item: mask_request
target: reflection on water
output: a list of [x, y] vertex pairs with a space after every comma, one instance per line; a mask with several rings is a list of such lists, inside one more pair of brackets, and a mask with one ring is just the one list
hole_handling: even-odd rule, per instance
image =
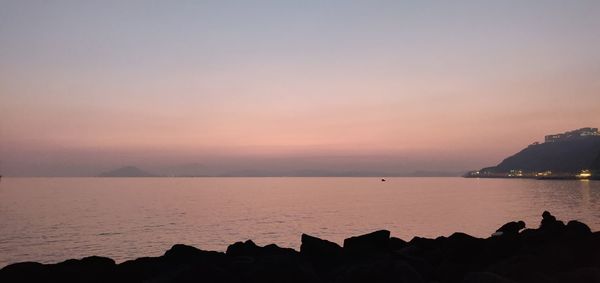
[[376, 178], [127, 178], [120, 179], [100, 178], [3, 178], [0, 184], [0, 267], [12, 262], [31, 260], [53, 262], [92, 255], [108, 256], [120, 261], [143, 256], [159, 256], [174, 243], [185, 243], [204, 249], [225, 250], [228, 244], [241, 240], [252, 239], [259, 244], [275, 243], [282, 246], [299, 248], [301, 232], [307, 233], [341, 243], [345, 237], [387, 228], [395, 236], [408, 240], [414, 236], [435, 237], [461, 231], [477, 236], [486, 237], [507, 221], [524, 220], [529, 227], [537, 227], [543, 210], [549, 210], [561, 220], [578, 219], [590, 225], [593, 230], [600, 230], [600, 181], [556, 181], [444, 178], [390, 178], [383, 182]]

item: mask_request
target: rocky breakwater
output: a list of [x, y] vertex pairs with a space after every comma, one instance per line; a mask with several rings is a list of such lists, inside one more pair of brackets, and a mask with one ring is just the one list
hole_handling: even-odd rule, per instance
[[481, 239], [462, 233], [455, 233], [449, 236], [432, 239], [416, 237], [407, 242], [391, 236], [389, 231], [384, 230], [346, 239], [342, 246], [326, 240], [303, 234], [300, 251], [273, 245], [259, 246], [251, 241], [233, 243], [225, 252], [204, 251], [187, 245], [175, 245], [162, 256], [140, 258], [117, 264], [110, 258], [92, 256], [78, 260], [73, 259], [55, 264], [43, 264], [32, 262], [11, 264], [0, 270], [0, 282], [467, 282], [600, 282], [600, 232], [592, 232], [588, 226], [578, 221], [563, 222], [558, 220], [548, 212], [544, 212], [539, 228], [527, 229], [524, 222], [517, 221], [505, 224], [489, 238]]

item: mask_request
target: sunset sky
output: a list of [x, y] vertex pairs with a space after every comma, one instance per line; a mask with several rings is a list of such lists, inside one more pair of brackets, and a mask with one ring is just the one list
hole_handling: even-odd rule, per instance
[[26, 176], [88, 176], [124, 165], [134, 165], [153, 171], [192, 164], [212, 172], [244, 170], [302, 170], [409, 172], [417, 170], [462, 171], [495, 164], [547, 134], [579, 128], [600, 126], [600, 1], [156, 1], [17, 1], [0, 1], [0, 174]]

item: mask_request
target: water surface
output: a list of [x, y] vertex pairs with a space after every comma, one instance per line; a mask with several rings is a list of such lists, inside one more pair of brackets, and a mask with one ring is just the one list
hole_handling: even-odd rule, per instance
[[522, 219], [531, 227], [538, 227], [542, 211], [548, 209], [561, 220], [577, 219], [600, 231], [600, 181], [550, 181], [495, 179], [433, 178], [389, 178], [386, 183], [374, 178], [3, 178], [0, 182], [0, 267], [13, 262], [34, 261], [49, 263], [92, 255], [109, 256], [118, 262], [143, 256], [160, 256], [175, 243], [184, 243], [203, 249], [224, 251], [232, 242], [250, 239], [261, 245], [273, 243], [286, 247], [299, 248], [301, 233], [307, 233], [340, 243], [347, 237], [382, 229], [389, 229], [394, 236], [408, 240], [414, 236], [434, 237], [460, 231], [485, 238], [505, 222]]

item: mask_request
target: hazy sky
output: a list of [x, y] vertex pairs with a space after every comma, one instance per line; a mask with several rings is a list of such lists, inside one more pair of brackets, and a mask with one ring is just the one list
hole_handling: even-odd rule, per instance
[[418, 170], [461, 170], [493, 165], [546, 134], [587, 126], [600, 126], [600, 1], [113, 1], [0, 1], [0, 173], [16, 175], [88, 175], [117, 166], [132, 164], [155, 170], [194, 162], [216, 170], [289, 169], [373, 170], [395, 172]]

